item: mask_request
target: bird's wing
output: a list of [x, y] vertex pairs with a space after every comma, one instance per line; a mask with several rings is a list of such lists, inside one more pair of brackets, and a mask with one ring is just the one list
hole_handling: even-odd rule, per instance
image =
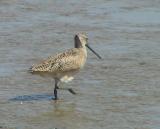
[[59, 72], [57, 71], [63, 72], [72, 70], [80, 68], [80, 66], [78, 62], [79, 54], [79, 50], [76, 48], [72, 48], [74, 49], [71, 49], [63, 53], [57, 54], [58, 55], [48, 57], [47, 59], [40, 63], [32, 66], [31, 69], [31, 71], [36, 72]]

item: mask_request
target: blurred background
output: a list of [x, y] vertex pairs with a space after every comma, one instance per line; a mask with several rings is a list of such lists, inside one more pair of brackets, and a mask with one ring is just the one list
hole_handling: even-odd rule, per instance
[[[22, 0], [0, 0], [0, 128], [5, 129], [94, 129], [159, 129], [160, 127], [160, 72], [160, 0], [79, 0]], [[37, 95], [42, 96], [46, 94], [52, 94], [54, 86], [54, 80], [31, 75], [27, 71], [30, 66], [49, 56], [65, 50], [74, 47], [74, 43], [73, 36], [79, 32], [84, 32], [88, 34], [90, 44], [104, 59], [99, 61], [90, 51], [88, 54], [88, 60], [83, 70], [77, 75], [73, 81], [67, 84], [62, 84], [62, 87], [72, 87], [78, 94], [75, 96], [66, 91], [59, 91], [60, 100], [57, 103], [48, 99], [43, 99], [24, 101], [18, 97], [27, 95], [31, 97]], [[13, 101], [14, 98], [18, 98]]]

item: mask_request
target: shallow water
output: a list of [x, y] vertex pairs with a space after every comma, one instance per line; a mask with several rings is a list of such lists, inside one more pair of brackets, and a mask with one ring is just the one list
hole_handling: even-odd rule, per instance
[[[155, 0], [136, 1], [128, 0], [99, 0], [91, 1], [81, 0], [77, 1], [73, 0], [68, 1], [60, 0], [1, 0], [0, 3], [0, 128], [11, 129], [79, 129], [160, 129], [160, 90], [159, 86], [160, 82], [160, 14], [160, 0]], [[79, 94], [73, 95], [64, 90], [59, 91], [60, 100], [56, 102], [50, 100], [53, 89], [53, 80], [36, 76], [30, 75], [27, 71], [30, 66], [35, 63], [46, 57], [69, 48], [73, 47], [73, 35], [78, 32], [86, 32], [89, 37], [89, 43], [103, 58], [103, 60], [99, 60], [89, 51], [87, 63], [84, 68], [75, 78], [75, 80], [67, 84], [62, 84], [62, 87], [71, 87]]]

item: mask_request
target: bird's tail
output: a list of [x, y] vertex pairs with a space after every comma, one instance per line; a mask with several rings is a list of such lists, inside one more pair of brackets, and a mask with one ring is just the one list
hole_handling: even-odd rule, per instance
[[28, 70], [29, 73], [33, 73], [33, 69], [32, 68], [34, 67], [31, 66]]

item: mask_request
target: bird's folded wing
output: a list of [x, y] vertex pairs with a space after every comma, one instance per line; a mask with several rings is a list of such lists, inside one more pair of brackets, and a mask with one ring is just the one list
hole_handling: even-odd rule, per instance
[[54, 56], [49, 57], [45, 60], [39, 64], [34, 65], [31, 67], [31, 71], [34, 72], [62, 72], [78, 69], [80, 68], [79, 59], [78, 60], [79, 56], [79, 52], [78, 49], [74, 49], [76, 48], [72, 49], [71, 49], [63, 53], [58, 54]]

